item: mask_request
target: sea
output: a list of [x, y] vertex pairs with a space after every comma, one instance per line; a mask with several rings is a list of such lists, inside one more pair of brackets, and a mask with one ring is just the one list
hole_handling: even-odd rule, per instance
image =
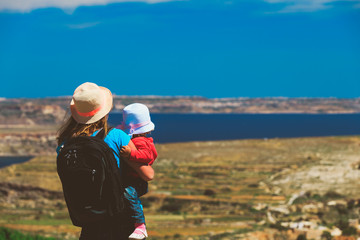
[[[151, 134], [155, 143], [168, 143], [198, 141], [233, 140], [238, 139], [259, 139], [282, 138], [310, 137], [329, 136], [339, 136], [360, 135], [360, 114], [151, 114], [151, 118], [155, 125], [155, 129]], [[0, 156], [0, 168], [14, 164], [25, 162], [31, 159], [33, 156], [22, 156], [18, 157], [8, 156]], [[122, 121], [122, 113], [111, 113], [109, 116], [109, 123], [114, 126], [119, 125]]]
[[27, 161], [34, 157], [32, 156], [0, 156], [0, 168], [1, 168], [15, 164], [22, 163]]
[[[151, 114], [151, 118], [155, 125], [155, 130], [150, 134], [154, 139], [155, 143], [167, 143], [178, 142], [201, 141], [224, 140], [247, 139], [291, 138], [302, 137], [335, 136], [352, 135], [360, 135], [360, 114]], [[109, 116], [109, 123], [115, 127], [122, 122], [122, 113], [111, 113]]]

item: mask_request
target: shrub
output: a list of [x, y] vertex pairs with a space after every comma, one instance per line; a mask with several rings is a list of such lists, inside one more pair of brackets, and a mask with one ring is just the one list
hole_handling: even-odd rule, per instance
[[0, 240], [55, 240], [55, 238], [46, 238], [38, 235], [34, 235], [24, 234], [18, 231], [9, 229], [8, 228], [0, 227]]
[[328, 191], [324, 196], [331, 199], [336, 199], [344, 197], [340, 194], [334, 191]]
[[327, 231], [324, 231], [321, 236], [321, 239], [326, 240], [331, 240], [332, 238], [331, 233]]
[[344, 229], [343, 228], [342, 235], [345, 236], [353, 236], [354, 234], [354, 237], [357, 233], [357, 231], [355, 227], [350, 226], [348, 227]]
[[164, 203], [161, 207], [160, 210], [169, 212], [174, 213], [180, 213], [180, 211], [182, 208], [182, 203], [173, 199], [166, 199]]
[[180, 238], [182, 236], [180, 234], [176, 233], [175, 235], [174, 233], [174, 238]]
[[216, 195], [215, 191], [211, 189], [207, 189], [204, 191], [204, 195], [207, 196], [211, 196], [212, 197]]
[[306, 240], [307, 239], [305, 234], [302, 234], [298, 235], [299, 236], [295, 239], [298, 240]]
[[352, 199], [348, 201], [347, 204], [347, 208], [350, 210], [354, 208], [355, 206], [355, 200]]
[[337, 221], [335, 225], [340, 229], [343, 231], [348, 228], [349, 228], [349, 224], [347, 219], [343, 217], [341, 219]]
[[149, 200], [145, 198], [144, 198], [140, 200], [142, 201], [141, 202], [144, 208], [147, 208], [151, 206], [151, 204]]
[[251, 188], [258, 188], [259, 186], [259, 184], [255, 183], [251, 184], [249, 184], [248, 187]]
[[274, 224], [270, 224], [270, 227], [276, 229], [280, 231], [286, 230], [289, 229], [283, 226], [278, 222]]

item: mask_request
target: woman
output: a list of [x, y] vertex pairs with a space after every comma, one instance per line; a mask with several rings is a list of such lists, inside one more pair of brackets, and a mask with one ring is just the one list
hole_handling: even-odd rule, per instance
[[[121, 169], [120, 159], [118, 157], [121, 147], [127, 145], [134, 150], [136, 148], [130, 139], [130, 137], [121, 130], [117, 129], [109, 129], [107, 121], [108, 115], [112, 108], [113, 104], [113, 98], [111, 92], [106, 88], [97, 86], [96, 84], [87, 82], [77, 87], [74, 93], [70, 104], [71, 116], [59, 130], [57, 152], [67, 140], [73, 137], [80, 136], [92, 136], [102, 129], [104, 129], [106, 136], [104, 140], [117, 154], [114, 154], [120, 169]], [[124, 215], [112, 218], [104, 222], [88, 226], [82, 228], [80, 239], [88, 240], [89, 239], [109, 240], [114, 239], [127, 239], [128, 234], [134, 230], [134, 224], [130, 223], [125, 211]], [[154, 176], [154, 172], [151, 166], [127, 161], [127, 164], [131, 167], [146, 181], [152, 180]]]

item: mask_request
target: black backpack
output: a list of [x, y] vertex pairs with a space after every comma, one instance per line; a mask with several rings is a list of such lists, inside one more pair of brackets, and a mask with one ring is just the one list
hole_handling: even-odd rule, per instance
[[102, 140], [106, 137], [102, 129], [95, 137], [85, 136], [80, 136], [69, 139], [60, 150], [57, 159], [57, 171], [63, 186], [63, 191], [69, 214], [73, 224], [80, 227], [99, 222], [116, 215], [122, 212], [124, 206], [123, 197], [124, 190], [119, 169], [113, 153], [117, 154]]

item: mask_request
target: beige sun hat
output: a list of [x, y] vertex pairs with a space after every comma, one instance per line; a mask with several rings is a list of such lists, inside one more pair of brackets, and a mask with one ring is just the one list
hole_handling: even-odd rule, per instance
[[86, 82], [77, 87], [74, 92], [70, 106], [72, 117], [79, 123], [86, 124], [90, 124], [95, 122], [99, 120], [105, 116], [111, 111], [113, 104], [113, 98], [111, 93], [109, 89], [99, 86], [94, 83]]

